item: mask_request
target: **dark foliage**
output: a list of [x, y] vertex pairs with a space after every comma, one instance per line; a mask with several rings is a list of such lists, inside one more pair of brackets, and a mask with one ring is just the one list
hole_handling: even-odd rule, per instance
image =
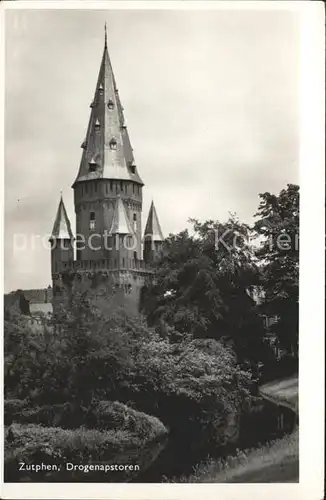
[[259, 284], [260, 272], [255, 260], [254, 250], [250, 241], [250, 229], [232, 216], [224, 225], [213, 221], [202, 223], [192, 219], [194, 235], [186, 231], [168, 238], [162, 260], [157, 265], [157, 280], [144, 291], [142, 298], [142, 308], [150, 324], [154, 326], [160, 331], [162, 323], [168, 325], [184, 335], [189, 335], [193, 338], [211, 338], [228, 343], [234, 348], [239, 362], [257, 374], [260, 363], [264, 362], [270, 353], [268, 346], [264, 341], [264, 327], [262, 318], [250, 293], [251, 288]]
[[255, 227], [256, 233], [263, 238], [263, 244], [256, 254], [262, 264], [262, 283], [265, 294], [261, 309], [267, 316], [276, 316], [278, 321], [272, 325], [271, 332], [275, 334], [281, 348], [297, 358], [298, 354], [298, 329], [299, 307], [299, 186], [289, 184], [286, 189], [282, 190], [278, 196], [265, 193], [260, 195], [261, 201], [259, 207]]

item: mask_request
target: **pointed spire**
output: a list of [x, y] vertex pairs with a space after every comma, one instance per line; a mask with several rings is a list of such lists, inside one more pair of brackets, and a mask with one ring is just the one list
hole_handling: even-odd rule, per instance
[[[105, 24], [105, 32], [104, 49], [94, 97], [91, 108], [91, 112], [82, 157], [78, 174], [75, 182], [94, 179], [94, 174], [90, 175], [89, 164], [92, 157], [96, 155], [99, 158], [96, 178], [104, 179], [131, 180], [141, 185], [144, 185], [135, 167], [135, 162], [131, 145], [123, 114], [123, 110], [117, 88], [107, 48], [107, 29]], [[116, 147], [111, 149], [110, 145], [113, 137], [116, 142]]]
[[65, 239], [74, 240], [73, 236], [70, 223], [63, 200], [62, 195], [62, 191], [61, 193], [60, 200], [50, 239], [50, 240], [61, 239]]
[[111, 226], [109, 233], [111, 235], [118, 234], [122, 235], [133, 234], [133, 232], [126, 210], [125, 206], [120, 196], [118, 196], [116, 202], [115, 209]]
[[152, 240], [155, 241], [163, 241], [164, 237], [162, 231], [159, 221], [155, 206], [153, 200], [150, 207], [150, 208], [148, 217], [145, 229], [145, 234], [144, 232], [145, 237], [147, 236], [151, 236]]
[[107, 50], [107, 24], [106, 21], [104, 26], [105, 34], [105, 44], [104, 46]]

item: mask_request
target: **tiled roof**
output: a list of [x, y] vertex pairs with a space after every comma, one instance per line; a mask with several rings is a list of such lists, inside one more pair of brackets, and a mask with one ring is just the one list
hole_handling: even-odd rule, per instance
[[133, 232], [124, 204], [120, 196], [118, 196], [116, 202], [115, 209], [111, 226], [109, 234], [113, 235], [116, 234], [126, 235], [128, 234], [132, 235]]
[[150, 208], [148, 217], [145, 229], [145, 236], [149, 236], [150, 235], [153, 241], [163, 241], [164, 239], [161, 227], [159, 221], [155, 206], [154, 207], [154, 202], [152, 201]]
[[44, 303], [51, 302], [52, 298], [52, 287], [47, 287], [49, 288], [41, 289], [17, 290], [5, 295], [5, 303], [9, 304], [14, 302], [22, 296], [31, 303]]
[[[78, 174], [75, 182], [97, 179], [104, 179], [131, 180], [142, 185], [144, 184], [138, 174], [128, 133], [125, 123], [123, 112], [107, 48], [107, 43], [105, 42], [104, 50], [94, 97], [91, 108], [91, 112], [86, 137], [83, 143], [83, 148], [82, 157]], [[89, 164], [95, 157], [96, 165], [95, 171], [90, 171]]]
[[43, 303], [48, 302], [52, 300], [52, 291], [51, 287], [46, 289], [39, 289], [23, 290], [23, 293], [25, 297], [29, 302], [38, 303]]
[[64, 204], [63, 200], [61, 196], [53, 228], [50, 240], [59, 239], [73, 239], [73, 235], [71, 229], [70, 223]]

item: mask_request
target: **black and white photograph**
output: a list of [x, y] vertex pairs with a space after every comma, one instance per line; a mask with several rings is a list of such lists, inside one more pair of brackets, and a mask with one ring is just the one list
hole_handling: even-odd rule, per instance
[[[95, 483], [130, 484], [130, 489], [155, 483], [165, 488], [186, 484], [259, 483], [264, 499], [265, 483], [298, 485], [305, 477], [302, 464], [320, 456], [315, 430], [309, 434], [311, 456], [301, 452], [307, 429], [317, 426], [302, 413], [301, 390], [322, 372], [323, 326], [317, 328], [323, 288], [309, 280], [303, 287], [301, 220], [311, 185], [324, 186], [323, 161], [313, 157], [303, 173], [302, 97], [303, 17], [300, 7], [281, 8], [282, 2], [249, 2], [220, 2], [224, 8], [160, 8], [123, 6], [89, 8], [63, 8], [64, 2], [55, 2], [55, 8], [43, 8], [47, 2], [33, 2], [39, 8], [24, 8], [24, 2], [7, 2], [2, 12], [4, 129], [3, 236], [3, 485], [13, 482], [20, 499], [32, 484], [52, 483], [41, 498], [49, 498], [57, 483], [79, 483], [81, 495]], [[317, 230], [309, 252], [310, 278], [324, 274], [318, 251], [325, 245]], [[316, 225], [325, 201], [317, 189], [313, 200]], [[323, 404], [314, 379], [315, 403], [322, 421]], [[324, 136], [311, 126], [320, 149], [321, 159]], [[315, 53], [315, 64], [323, 66], [323, 50]], [[322, 7], [315, 33], [324, 27]], [[310, 106], [317, 100], [313, 90]]]

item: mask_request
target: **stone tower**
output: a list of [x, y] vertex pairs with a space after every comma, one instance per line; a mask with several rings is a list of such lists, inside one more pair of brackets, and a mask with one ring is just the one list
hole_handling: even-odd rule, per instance
[[74, 261], [73, 243], [74, 239], [64, 203], [61, 196], [52, 232], [50, 237], [51, 249], [51, 270], [52, 274], [60, 270], [61, 263], [68, 263]]
[[51, 271], [53, 283], [53, 294], [58, 302], [62, 294], [62, 281], [60, 273], [63, 266], [68, 266], [72, 265], [74, 258], [74, 247], [73, 249], [74, 238], [71, 229], [70, 223], [63, 200], [61, 195], [51, 235], [49, 240], [51, 245]]
[[51, 263], [54, 297], [63, 295], [61, 290], [68, 287], [63, 284], [87, 280], [92, 282], [109, 284], [119, 302], [135, 307], [138, 303], [140, 290], [146, 280], [154, 279], [151, 264], [156, 259], [163, 237], [155, 208], [152, 203], [145, 232], [154, 235], [150, 244], [148, 235], [144, 245], [144, 261], [142, 254], [142, 231], [141, 227], [143, 188], [144, 184], [141, 179], [135, 161], [119, 95], [107, 48], [107, 35], [105, 29], [105, 40], [103, 54], [93, 99], [90, 105], [91, 110], [86, 135], [82, 144], [82, 155], [78, 173], [73, 185], [76, 220], [76, 260], [73, 259], [73, 238], [68, 217], [61, 198], [51, 238], [52, 243], [59, 233], [67, 248], [52, 249]]

